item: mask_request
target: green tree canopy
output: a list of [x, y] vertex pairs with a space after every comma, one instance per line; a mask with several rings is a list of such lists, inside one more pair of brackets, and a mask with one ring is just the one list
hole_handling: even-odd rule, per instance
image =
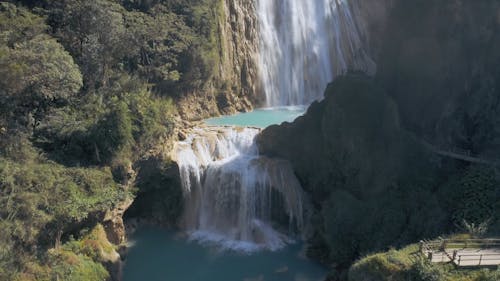
[[[82, 85], [82, 77], [77, 66], [71, 57], [55, 39], [44, 33], [46, 27], [43, 23], [43, 19], [13, 5], [3, 3], [0, 12], [0, 75], [1, 79], [0, 84], [0, 113], [10, 119], [22, 120], [25, 125], [35, 125], [43, 116], [47, 110], [77, 93]], [[18, 37], [17, 32], [23, 33], [27, 32], [29, 36]]]

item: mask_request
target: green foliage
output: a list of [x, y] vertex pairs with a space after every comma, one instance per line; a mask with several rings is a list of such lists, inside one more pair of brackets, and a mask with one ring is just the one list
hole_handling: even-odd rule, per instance
[[36, 36], [44, 33], [48, 28], [45, 23], [45, 19], [30, 12], [26, 9], [20, 8], [13, 4], [5, 2], [0, 2], [0, 45], [4, 45], [13, 48], [16, 43], [32, 40]]
[[444, 200], [452, 215], [453, 222], [459, 227], [463, 227], [464, 222], [467, 224], [479, 225], [483, 223], [488, 223], [499, 219], [499, 210], [498, 202], [500, 189], [493, 170], [483, 167], [471, 167], [464, 173], [452, 178], [444, 187], [441, 191]]
[[[16, 8], [13, 4], [2, 3], [0, 10], [0, 75], [2, 79], [0, 83], [0, 116], [9, 120], [16, 120], [21, 121], [26, 125], [36, 126], [38, 122], [50, 108], [56, 106], [78, 92], [82, 85], [82, 77], [73, 59], [55, 39], [44, 33], [47, 26], [43, 23], [43, 19], [31, 14], [23, 8]], [[27, 35], [21, 37], [16, 32]]]
[[59, 162], [75, 165], [100, 165], [112, 163], [114, 159], [121, 160], [127, 159], [135, 160], [134, 152], [143, 153], [151, 149], [154, 145], [170, 135], [173, 129], [173, 116], [175, 112], [175, 107], [170, 99], [156, 96], [148, 90], [139, 80], [124, 76], [114, 81], [110, 85], [106, 92], [101, 95], [95, 94], [86, 96], [75, 104], [75, 108], [66, 108], [56, 111], [47, 118], [36, 132], [37, 142], [45, 151], [49, 152], [51, 157]]
[[93, 128], [93, 130], [90, 134], [91, 138], [89, 141], [94, 143], [97, 162], [102, 162], [109, 163], [112, 158], [118, 153], [130, 150], [131, 145], [133, 145], [132, 128], [132, 124], [128, 107], [123, 101], [117, 101], [113, 109], [100, 120], [97, 123]]
[[[381, 253], [367, 256], [354, 264], [349, 271], [349, 280], [355, 281], [360, 280], [371, 280], [375, 281], [394, 280], [402, 280], [402, 272], [409, 269], [411, 267], [411, 263], [406, 255], [408, 250], [405, 249], [403, 254], [396, 250], [392, 250], [386, 253]], [[413, 246], [410, 250], [414, 250]]]
[[106, 0], [92, 1], [71, 0], [67, 1], [48, 1], [49, 23], [64, 46], [68, 49], [80, 66], [83, 74], [87, 91], [94, 91], [107, 86], [114, 74], [132, 73], [140, 76], [143, 81], [155, 85], [155, 90], [164, 95], [179, 97], [197, 87], [203, 86], [213, 74], [217, 60], [217, 21], [220, 15], [220, 0], [188, 1], [165, 1], [122, 1], [123, 7], [119, 2]]
[[112, 69], [118, 66], [124, 56], [128, 55], [129, 49], [127, 30], [124, 24], [124, 19], [123, 15], [126, 11], [120, 5], [112, 1], [100, 0], [94, 1], [73, 0], [69, 1], [50, 1], [50, 22], [56, 29], [55, 35], [60, 39], [62, 43], [70, 52], [80, 66], [84, 76], [85, 84], [88, 90], [93, 91], [102, 86], [105, 86], [110, 76]]
[[58, 278], [60, 280], [83, 281], [97, 281], [106, 280], [109, 278], [109, 274], [102, 264], [93, 260], [89, 257], [81, 254], [75, 254], [74, 252], [62, 250], [63, 251], [53, 251], [49, 257], [51, 271], [50, 276], [52, 280]]
[[52, 245], [59, 237], [59, 231], [69, 230], [82, 223], [93, 220], [92, 216], [100, 212], [106, 211], [125, 198], [128, 194], [115, 183], [109, 170], [70, 168], [51, 163], [42, 164], [36, 163], [28, 163], [20, 164], [0, 157], [0, 201], [3, 207], [0, 213], [0, 248], [7, 250], [0, 252], [0, 264], [5, 265], [2, 277], [8, 276], [14, 272], [24, 270], [25, 259], [32, 259], [28, 256], [38, 253], [33, 245], [38, 245], [38, 250], [43, 250], [45, 246]]
[[62, 246], [62, 250], [71, 252], [77, 254], [86, 256], [91, 258], [95, 261], [107, 261], [111, 259], [116, 258], [115, 246], [110, 243], [107, 238], [104, 228], [101, 224], [99, 224], [85, 234], [78, 240], [72, 239], [66, 243]]
[[443, 281], [447, 279], [447, 273], [443, 267], [435, 266], [423, 260], [419, 260], [419, 261], [412, 265], [408, 272], [409, 278], [410, 280], [419, 281]]
[[54, 233], [43, 233], [39, 236], [41, 230], [49, 224], [54, 223], [61, 226], [70, 225], [87, 219], [89, 214], [98, 211], [107, 210], [126, 196], [126, 193], [115, 184], [109, 170], [69, 168], [50, 163], [44, 164], [31, 163], [22, 165], [2, 158], [0, 162], [0, 175], [1, 197], [3, 208], [0, 213], [1, 217], [15, 224], [24, 225], [11, 234], [20, 242], [26, 244], [39, 240], [50, 240], [56, 237]]
[[[209, 82], [217, 65], [217, 23], [221, 14], [221, 0], [164, 1], [64, 0], [0, 2], [0, 133], [0, 212], [0, 280], [105, 280], [108, 275], [101, 263], [112, 256], [112, 246], [102, 242], [102, 231], [95, 230], [77, 240], [72, 239], [56, 250], [47, 250], [62, 238], [63, 242], [69, 235], [97, 222], [98, 216], [128, 195], [117, 182], [127, 183], [126, 176], [135, 161], [156, 151], [158, 145], [171, 137], [174, 127], [175, 106], [172, 99], [191, 93]], [[141, 194], [153, 194], [165, 199], [151, 206], [152, 213], [161, 219], [173, 221], [178, 218], [182, 207], [182, 190], [164, 173], [173, 167], [169, 162], [153, 167], [150, 173], [141, 172], [139, 188]], [[21, 3], [29, 3], [31, 9], [22, 7]]]

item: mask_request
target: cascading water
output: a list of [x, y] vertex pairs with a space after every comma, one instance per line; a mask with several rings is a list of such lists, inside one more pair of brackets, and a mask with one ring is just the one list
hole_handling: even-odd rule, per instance
[[202, 129], [196, 129], [187, 140], [177, 144], [175, 157], [179, 166], [186, 200], [183, 222], [185, 228], [193, 239], [218, 243], [224, 247], [244, 251], [263, 249], [277, 250], [288, 242], [288, 234], [301, 231], [303, 227], [303, 199], [301, 187], [288, 162], [259, 156], [254, 139], [260, 130], [252, 128], [207, 127]]
[[257, 14], [260, 26], [259, 69], [266, 97], [267, 106], [308, 105], [315, 100], [321, 99], [326, 85], [338, 75], [350, 70], [361, 70], [372, 74], [376, 67], [364, 50], [359, 30], [350, 9], [348, 0], [257, 0]]
[[[179, 165], [184, 192], [185, 202], [183, 225], [192, 238], [203, 242], [210, 241], [231, 249], [250, 251], [264, 248], [273, 250], [281, 248], [288, 242], [290, 234], [304, 232], [304, 198], [302, 189], [289, 163], [285, 161], [260, 156], [254, 140], [260, 130], [253, 128], [215, 127], [194, 128], [187, 140], [177, 144], [174, 157]], [[334, 77], [349, 70], [361, 70], [372, 73], [376, 67], [363, 50], [361, 37], [351, 13], [347, 0], [256, 0], [260, 37], [259, 70], [269, 106], [306, 105], [321, 98], [325, 87]]]

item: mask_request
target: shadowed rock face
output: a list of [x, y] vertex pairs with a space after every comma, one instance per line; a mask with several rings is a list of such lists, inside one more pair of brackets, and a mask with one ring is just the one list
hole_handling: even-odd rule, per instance
[[304, 189], [312, 194], [318, 213], [315, 223], [319, 238], [313, 242], [326, 262], [335, 262], [342, 268], [364, 253], [389, 246], [415, 242], [424, 237], [433, 237], [455, 229], [452, 218], [455, 211], [454, 206], [440, 203], [447, 200], [447, 192], [457, 192], [451, 177], [464, 178], [464, 169], [475, 170], [467, 164], [437, 157], [415, 142], [415, 138], [430, 139], [435, 145], [453, 147], [486, 156], [499, 155], [500, 132], [498, 128], [500, 112], [500, 37], [496, 35], [500, 30], [500, 2], [491, 0], [479, 1], [452, 0], [434, 1], [370, 1], [352, 0], [352, 12], [367, 26], [362, 37], [369, 42], [369, 52], [377, 64], [377, 74], [372, 80], [358, 75], [341, 78], [327, 87], [324, 101], [312, 104], [306, 115], [292, 123], [267, 128], [257, 139], [260, 152], [269, 157], [281, 157], [290, 161]]
[[394, 1], [393, 7], [389, 15], [387, 28], [380, 38], [382, 42], [377, 62], [379, 69], [377, 80], [398, 105], [402, 124], [413, 131], [445, 146], [455, 146], [479, 155], [498, 155], [498, 141], [499, 133], [494, 124], [498, 124], [500, 77], [500, 24], [498, 17], [500, 10], [500, 2], [495, 0], [475, 1], [458, 0], [426, 1]]
[[[338, 79], [327, 87], [324, 100], [312, 104], [307, 113], [293, 122], [267, 128], [256, 138], [260, 153], [268, 157], [276, 157], [289, 160], [304, 190], [311, 195], [316, 213], [311, 221], [315, 234], [311, 240], [310, 255], [329, 263], [335, 262], [339, 268], [346, 268], [361, 253], [387, 246], [406, 242], [423, 233], [432, 235], [447, 226], [435, 198], [429, 195], [427, 199], [421, 197], [432, 189], [432, 184], [419, 186], [418, 180], [434, 180], [428, 171], [435, 169], [428, 154], [400, 125], [397, 106], [372, 79], [362, 75], [353, 74]], [[421, 212], [422, 208], [433, 209], [434, 213]]]
[[347, 78], [342, 78], [327, 87], [325, 99], [318, 103], [313, 103], [305, 116], [300, 117], [293, 123], [286, 123], [280, 126], [272, 126], [264, 130], [258, 138], [259, 151], [264, 155], [283, 158], [290, 160], [300, 180], [304, 183], [304, 187], [313, 193], [317, 201], [322, 201], [325, 192], [332, 188], [329, 184], [344, 178], [361, 187], [366, 185], [371, 188], [365, 192], [376, 192], [377, 187], [384, 186], [391, 182], [397, 173], [401, 147], [401, 130], [396, 106], [384, 93], [381, 89], [376, 87], [371, 79], [361, 76], [351, 76]]

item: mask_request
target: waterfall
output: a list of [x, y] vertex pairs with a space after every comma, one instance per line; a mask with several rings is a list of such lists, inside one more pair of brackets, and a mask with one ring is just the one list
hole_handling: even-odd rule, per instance
[[351, 12], [348, 0], [257, 0], [257, 16], [259, 20], [260, 43], [259, 60], [260, 75], [266, 97], [267, 106], [308, 105], [313, 101], [321, 99], [326, 85], [339, 75], [349, 70], [361, 70], [372, 74], [376, 67], [364, 50], [358, 26]]
[[179, 142], [175, 149], [175, 159], [179, 165], [186, 204], [183, 219], [183, 226], [193, 239], [203, 242], [214, 242], [227, 248], [245, 251], [264, 249], [276, 250], [287, 244], [290, 234], [299, 233], [304, 226], [302, 189], [287, 161], [259, 156], [254, 139], [261, 130], [252, 128], [214, 127], [196, 128], [185, 141]]
[[[287, 244], [292, 235], [304, 232], [304, 194], [291, 166], [287, 161], [260, 156], [255, 141], [260, 130], [255, 128], [213, 127], [194, 128], [186, 140], [176, 144], [173, 157], [179, 166], [185, 203], [182, 225], [191, 238], [203, 242], [214, 242], [227, 248], [245, 251], [264, 249], [276, 250]], [[307, 105], [315, 100], [321, 99], [325, 86], [337, 76], [349, 70], [361, 70], [369, 73], [374, 71], [375, 66], [363, 49], [361, 36], [347, 0], [255, 0], [257, 16], [259, 20], [259, 70], [268, 106]]]

